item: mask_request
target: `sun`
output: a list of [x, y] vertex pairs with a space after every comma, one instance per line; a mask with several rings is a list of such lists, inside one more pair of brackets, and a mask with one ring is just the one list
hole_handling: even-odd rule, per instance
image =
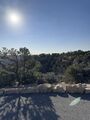
[[20, 16], [19, 15], [15, 13], [11, 13], [10, 15], [9, 13], [9, 17], [8, 15], [10, 22], [12, 22], [14, 24], [18, 24], [20, 21]]
[[15, 12], [12, 11], [10, 12], [8, 12], [7, 15], [6, 19], [7, 19], [8, 24], [12, 25], [16, 25], [14, 26], [19, 25], [22, 23], [22, 18], [20, 14], [18, 13], [20, 12], [17, 12], [13, 11]]

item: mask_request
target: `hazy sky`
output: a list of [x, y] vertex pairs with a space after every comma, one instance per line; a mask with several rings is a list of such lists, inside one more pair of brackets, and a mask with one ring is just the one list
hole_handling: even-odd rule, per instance
[[[38, 53], [50, 53], [72, 51], [80, 49], [83, 50], [90, 50], [90, 0], [0, 0], [0, 47], [5, 47], [9, 48], [13, 47], [15, 48], [24, 47], [24, 46], [30, 49], [31, 53], [37, 54]], [[18, 12], [22, 17], [22, 23], [19, 27], [19, 25], [8, 25], [6, 18], [6, 12], [9, 10], [13, 11], [18, 11]]]

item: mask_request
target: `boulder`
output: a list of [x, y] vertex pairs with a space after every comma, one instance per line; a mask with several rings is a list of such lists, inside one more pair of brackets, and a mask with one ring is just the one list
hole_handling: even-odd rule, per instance
[[45, 92], [49, 92], [51, 87], [51, 84], [45, 83], [46, 84], [41, 84], [37, 86], [38, 91], [42, 93]]
[[62, 88], [63, 86], [64, 91], [66, 91], [66, 85], [68, 85], [64, 82], [61, 82]]
[[53, 92], [57, 92], [64, 93], [65, 91], [62, 85], [60, 84], [56, 84], [58, 85], [53, 86]]
[[83, 93], [85, 90], [85, 86], [84, 86], [80, 83], [75, 85], [77, 86], [77, 92], [79, 93]]
[[66, 87], [66, 92], [73, 93], [83, 93], [85, 91], [85, 87], [83, 86], [81, 85], [83, 84], [67, 84]]
[[86, 94], [90, 93], [90, 88], [85, 88], [85, 93], [88, 93]]
[[85, 89], [85, 93], [90, 93], [90, 84], [86, 84]]

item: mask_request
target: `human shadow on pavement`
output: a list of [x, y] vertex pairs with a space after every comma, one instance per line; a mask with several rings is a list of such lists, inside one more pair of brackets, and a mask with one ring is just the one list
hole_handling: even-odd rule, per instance
[[15, 95], [10, 95], [0, 96], [0, 120], [58, 120], [58, 119], [60, 120], [60, 116], [58, 115], [57, 114], [51, 99], [50, 97], [53, 96], [55, 96], [55, 94], [50, 94], [52, 95], [48, 94], [13, 94]]

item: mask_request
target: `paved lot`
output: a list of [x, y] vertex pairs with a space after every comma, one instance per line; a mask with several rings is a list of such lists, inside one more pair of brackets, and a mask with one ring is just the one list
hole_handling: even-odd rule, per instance
[[[8, 95], [0, 96], [0, 120], [90, 120], [90, 94], [85, 95], [75, 94], [54, 94], [48, 93], [50, 94], [31, 94], [13, 95]], [[74, 103], [73, 106], [70, 106], [71, 103]], [[78, 98], [81, 98], [81, 100], [79, 99], [78, 101]]]

